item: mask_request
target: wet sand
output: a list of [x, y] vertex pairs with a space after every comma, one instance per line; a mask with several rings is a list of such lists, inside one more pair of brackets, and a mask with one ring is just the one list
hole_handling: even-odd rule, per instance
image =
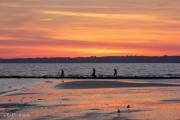
[[117, 81], [113, 80], [109, 81], [105, 80], [107, 81], [101, 80], [97, 81], [96, 79], [96, 81], [92, 80], [85, 80], [81, 81], [75, 80], [77, 81], [65, 82], [56, 86], [55, 87], [55, 88], [72, 89], [88, 89], [105, 88], [111, 88], [128, 87], [165, 87], [170, 86], [168, 87], [173, 86], [180, 86], [180, 85], [174, 84], [157, 83], [141, 83], [125, 82]]
[[[0, 120], [54, 120], [148, 120], [176, 120], [180, 119], [179, 113], [180, 109], [180, 87], [178, 84], [156, 83], [151, 83], [137, 82], [125, 80], [81, 80], [66, 80], [63, 83], [62, 80], [55, 80], [53, 81], [46, 81], [43, 83], [39, 83], [31, 87], [27, 88], [20, 89], [13, 92], [8, 93], [0, 94]], [[116, 113], [118, 108], [120, 109], [120, 113]], [[125, 108], [130, 104], [130, 108]]]

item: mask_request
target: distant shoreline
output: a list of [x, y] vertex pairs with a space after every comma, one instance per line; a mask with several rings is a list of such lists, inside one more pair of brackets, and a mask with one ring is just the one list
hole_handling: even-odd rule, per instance
[[94, 57], [77, 57], [73, 58], [69, 57], [63, 57], [45, 58], [22, 58], [4, 59], [0, 59], [0, 63], [180, 63], [180, 56], [112, 56], [98, 57], [92, 56]]
[[157, 76], [117, 76], [119, 77], [107, 76], [94, 77], [86, 76], [69, 76], [65, 77], [51, 76], [0, 76], [0, 80], [2, 78], [11, 78], [24, 79], [22, 78], [30, 79], [34, 79], [38, 78], [45, 79], [51, 79], [49, 78], [54, 79], [180, 79], [180, 75], [179, 77], [176, 77], [172, 76], [173, 77], [166, 76], [168, 77], [159, 76], [155, 77]]

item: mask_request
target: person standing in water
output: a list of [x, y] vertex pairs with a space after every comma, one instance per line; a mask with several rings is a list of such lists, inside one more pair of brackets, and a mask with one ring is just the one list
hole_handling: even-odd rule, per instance
[[117, 69], [114, 69], [114, 77], [117, 77]]
[[96, 72], [95, 68], [93, 68], [92, 77], [95, 78], [96, 76]]

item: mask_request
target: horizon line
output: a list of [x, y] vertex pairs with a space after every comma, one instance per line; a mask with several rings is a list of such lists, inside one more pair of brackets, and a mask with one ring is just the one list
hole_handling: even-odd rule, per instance
[[72, 59], [77, 58], [96, 58], [111, 57], [180, 57], [180, 55], [123, 55], [121, 56], [79, 56], [75, 57], [67, 56], [69, 57], [65, 56], [67, 57], [60, 56], [62, 57], [58, 56], [54, 57], [47, 57], [49, 56], [45, 57], [46, 56], [42, 57], [23, 57], [9, 58], [0, 58], [1, 59], [7, 60], [14, 59], [47, 59], [62, 58], [68, 58]]

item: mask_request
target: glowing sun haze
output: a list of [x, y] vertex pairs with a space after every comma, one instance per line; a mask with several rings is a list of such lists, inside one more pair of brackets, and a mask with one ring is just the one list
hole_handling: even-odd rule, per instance
[[146, 55], [150, 56], [155, 55], [179, 55], [180, 47], [180, 0], [103, 0], [0, 0], [0, 57], [3, 58], [30, 57], [63, 57], [70, 56], [68, 57], [87, 56], [110, 56], [133, 55]]

